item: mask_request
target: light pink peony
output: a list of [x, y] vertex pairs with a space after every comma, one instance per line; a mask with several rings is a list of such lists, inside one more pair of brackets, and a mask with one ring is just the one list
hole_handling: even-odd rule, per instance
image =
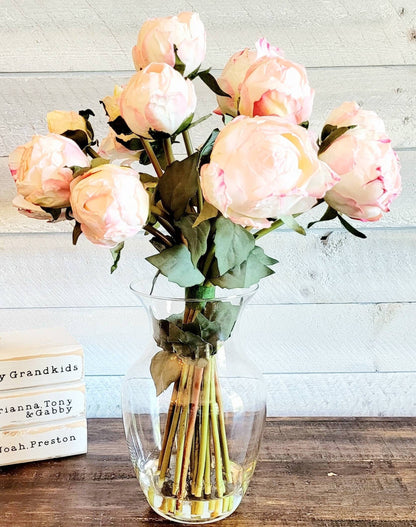
[[89, 160], [74, 141], [60, 135], [50, 133], [44, 136], [40, 135], [33, 136], [32, 140], [22, 146], [16, 148], [9, 157], [9, 167], [12, 175], [15, 180], [18, 193], [31, 203], [45, 207], [65, 207], [69, 205], [70, 185], [73, 178], [73, 173], [69, 166], [89, 167]]
[[277, 116], [255, 117], [238, 116], [219, 133], [214, 145], [210, 162], [201, 168], [201, 185], [205, 199], [233, 221], [243, 226], [261, 228], [270, 226], [272, 219], [307, 211], [314, 205], [337, 180], [329, 168], [319, 161], [307, 131], [303, 128]]
[[279, 56], [274, 57], [265, 57], [256, 61], [249, 69], [241, 86], [240, 94], [239, 113], [246, 116], [267, 115], [278, 115], [298, 124], [308, 120], [311, 114], [314, 96], [314, 90], [310, 87], [304, 67]]
[[145, 138], [151, 138], [148, 129], [172, 134], [177, 131], [184, 121], [191, 117], [195, 110], [197, 101], [194, 87], [191, 81], [185, 79], [171, 67], [165, 64], [153, 63], [137, 73], [131, 78], [121, 95], [120, 102], [120, 109], [122, 117], [133, 132]]
[[184, 12], [176, 16], [150, 19], [145, 22], [141, 28], [138, 37], [137, 45], [133, 47], [132, 53], [135, 66], [138, 71], [153, 62], [165, 63], [173, 67], [175, 66], [175, 59], [174, 46], [176, 46], [179, 59], [185, 64], [184, 76], [187, 76], [198, 68], [204, 60], [206, 52], [206, 33], [198, 13]]
[[356, 103], [345, 103], [331, 113], [326, 124], [337, 126], [358, 125], [346, 132], [332, 143], [330, 147], [318, 157], [324, 161], [341, 177], [340, 181], [326, 193], [325, 199], [332, 208], [354, 219], [365, 221], [376, 221], [380, 219], [383, 212], [388, 212], [391, 203], [399, 194], [401, 189], [400, 165], [397, 155], [391, 147], [391, 142], [385, 133], [384, 125], [381, 119], [373, 112], [361, 110]]
[[223, 91], [230, 95], [230, 97], [221, 96], [217, 96], [219, 108], [214, 112], [234, 116], [238, 115], [238, 106], [240, 95], [241, 84], [243, 81], [250, 66], [257, 60], [263, 57], [273, 57], [284, 54], [280, 49], [272, 46], [268, 43], [266, 39], [261, 39], [256, 42], [254, 50], [246, 48], [233, 54], [225, 66], [218, 80], [218, 84]]
[[149, 198], [135, 171], [127, 167], [122, 167], [110, 164], [105, 164], [97, 167], [74, 179], [71, 185], [71, 205], [74, 218], [81, 224], [82, 231], [91, 242], [98, 245], [112, 247], [136, 234], [146, 223], [149, 211]]

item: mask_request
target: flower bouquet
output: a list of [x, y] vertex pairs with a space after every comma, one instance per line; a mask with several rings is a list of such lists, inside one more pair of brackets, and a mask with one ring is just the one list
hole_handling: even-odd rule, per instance
[[[256, 444], [252, 445], [242, 429], [237, 432], [250, 455], [239, 462], [234, 446], [236, 422], [227, 406], [218, 366], [247, 295], [235, 293], [232, 300], [221, 301], [222, 291], [252, 288], [262, 279], [272, 274], [276, 261], [257, 244], [259, 239], [282, 226], [304, 235], [306, 227], [298, 223], [300, 215], [315, 208], [318, 218], [306, 226], [335, 219], [353, 235], [365, 238], [349, 220], [378, 221], [400, 191], [399, 163], [381, 120], [374, 112], [361, 109], [356, 103], [346, 102], [331, 112], [317, 138], [308, 130], [314, 95], [303, 66], [286, 59], [282, 51], [261, 38], [252, 49], [247, 48], [232, 55], [218, 79], [201, 66], [205, 56], [206, 38], [203, 24], [196, 13], [182, 13], [177, 16], [148, 20], [142, 27], [132, 54], [137, 71], [125, 86], [115, 86], [114, 94], [101, 100], [108, 118], [109, 134], [100, 143], [94, 138], [91, 109], [77, 112], [53, 111], [47, 115], [49, 134], [37, 135], [10, 155], [9, 165], [17, 187], [16, 207], [31, 217], [73, 221], [73, 244], [82, 235], [95, 244], [110, 248], [114, 259], [112, 273], [118, 266], [125, 241], [143, 230], [156, 252], [146, 260], [157, 269], [154, 283], [160, 274], [183, 289], [183, 306], [169, 315], [157, 316], [157, 309], [150, 309], [156, 350], [149, 365], [154, 399], [165, 397], [168, 405], [146, 423], [133, 417], [126, 428], [134, 466], [151, 507], [164, 516], [182, 522], [210, 522], [232, 513], [244, 493], [254, 468], [264, 417], [264, 403], [257, 408], [257, 418], [250, 421], [250, 435], [256, 430]], [[214, 111], [223, 121], [197, 149], [192, 146], [191, 131], [203, 119], [194, 120], [197, 99], [193, 82], [198, 78], [216, 94], [218, 108]], [[175, 158], [174, 147], [181, 142], [188, 155]], [[156, 438], [147, 450], [142, 434], [150, 433]]]

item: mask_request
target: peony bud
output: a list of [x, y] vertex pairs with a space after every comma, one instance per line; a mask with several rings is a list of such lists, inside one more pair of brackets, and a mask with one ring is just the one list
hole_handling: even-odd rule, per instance
[[136, 71], [144, 68], [153, 62], [165, 63], [173, 67], [175, 66], [175, 46], [179, 58], [185, 65], [184, 75], [187, 76], [200, 66], [205, 57], [206, 49], [206, 36], [204, 27], [197, 13], [184, 12], [176, 16], [170, 17], [149, 19], [143, 25], [138, 36], [137, 45], [133, 47], [132, 53]]
[[136, 234], [146, 223], [149, 211], [149, 198], [135, 171], [127, 167], [122, 167], [110, 164], [103, 164], [74, 179], [71, 185], [71, 204], [73, 216], [81, 225], [82, 232], [92, 243], [103, 246], [112, 247]]
[[69, 206], [70, 184], [73, 178], [73, 173], [69, 166], [89, 167], [89, 160], [74, 141], [63, 136], [51, 133], [44, 136], [36, 135], [26, 144], [15, 149], [9, 157], [9, 167], [12, 175], [15, 180], [18, 193], [31, 203], [44, 207], [58, 208]]
[[219, 107], [215, 112], [234, 116], [238, 115], [238, 106], [240, 95], [241, 84], [246, 76], [248, 70], [255, 61], [263, 57], [274, 57], [282, 54], [282, 51], [278, 48], [271, 46], [266, 39], [261, 39], [256, 42], [255, 51], [248, 48], [237, 52], [231, 56], [218, 79], [218, 83], [221, 89], [231, 97], [217, 96]]
[[303, 128], [277, 116], [253, 117], [239, 116], [229, 123], [219, 134], [213, 147], [210, 162], [201, 168], [201, 184], [204, 198], [221, 211], [223, 215], [240, 225], [261, 228], [270, 226], [272, 219], [307, 211], [316, 204], [318, 198], [322, 198], [327, 190], [338, 180], [327, 166], [318, 160], [316, 152], [307, 131]]
[[255, 62], [249, 69], [241, 86], [241, 94], [239, 108], [240, 114], [249, 116], [264, 115], [276, 115], [287, 119], [294, 123], [300, 124], [308, 120], [311, 115], [314, 95], [314, 90], [310, 87], [304, 67], [285, 59], [279, 55], [275, 57], [265, 57]]
[[348, 102], [343, 104], [332, 112], [327, 120], [326, 124], [339, 127], [355, 125], [334, 141], [326, 150], [319, 155], [320, 159], [327, 163], [340, 177], [340, 181], [325, 194], [325, 200], [332, 208], [354, 219], [365, 221], [376, 221], [380, 219], [383, 212], [388, 212], [390, 204], [399, 194], [401, 190], [400, 166], [397, 154], [392, 149], [390, 140], [386, 135], [383, 121], [374, 112], [362, 110], [356, 103]]
[[144, 69], [138, 72], [132, 77], [122, 93], [120, 100], [120, 108], [122, 117], [133, 132], [145, 138], [151, 138], [149, 131], [155, 131], [164, 132], [170, 135], [175, 133], [185, 121], [191, 118], [196, 107], [196, 95], [192, 82], [184, 78], [169, 65], [157, 63], [152, 63]]

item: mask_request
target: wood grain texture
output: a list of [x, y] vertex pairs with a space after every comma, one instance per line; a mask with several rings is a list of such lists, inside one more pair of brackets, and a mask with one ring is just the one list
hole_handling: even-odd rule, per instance
[[[292, 373], [288, 374], [270, 373], [264, 374], [267, 391], [267, 416], [293, 417], [301, 416], [369, 416], [416, 416], [416, 372], [375, 372], [369, 373], [353, 372], [351, 373], [306, 373], [302, 374]], [[121, 417], [121, 391], [122, 376], [112, 375], [92, 375], [86, 377], [87, 391], [87, 416], [100, 418]]]
[[[239, 324], [241, 341], [253, 362], [265, 373], [294, 373], [383, 372], [416, 371], [416, 341], [412, 328], [416, 315], [416, 303], [395, 303], [391, 304], [326, 304], [256, 305], [248, 306]], [[84, 347], [86, 375], [122, 375], [133, 362], [138, 359], [152, 341], [148, 331], [144, 310], [138, 307], [106, 307], [108, 308], [1, 309], [0, 329], [7, 326], [12, 330], [60, 325], [67, 328]]]
[[[92, 121], [97, 137], [102, 140], [108, 132], [105, 115], [99, 100], [112, 93], [115, 84], [126, 84], [133, 72], [107, 72], [109, 73], [17, 74], [0, 76], [0, 156], [7, 156], [15, 147], [28, 141], [34, 133], [43, 133], [47, 132], [46, 119], [47, 112], [55, 109], [68, 110], [77, 110], [91, 108], [96, 114]], [[310, 121], [312, 129], [319, 133], [330, 111], [344, 101], [356, 100], [367, 109], [375, 111], [382, 117], [395, 148], [407, 148], [416, 146], [416, 66], [394, 66], [358, 68], [348, 67], [310, 69], [308, 73], [310, 82], [316, 91], [313, 114]], [[198, 100], [196, 118], [210, 114], [217, 106], [215, 96], [198, 78], [195, 82]], [[211, 118], [191, 130], [195, 146], [202, 144], [216, 126], [222, 127], [221, 119], [213, 114]], [[184, 148], [181, 144], [177, 150], [184, 153]], [[212, 71], [216, 76], [220, 75], [220, 70]]]
[[[277, 527], [311, 526], [376, 527], [413, 526], [415, 520], [416, 464], [415, 419], [291, 419], [268, 420], [256, 471], [245, 497], [235, 513], [220, 523], [226, 527], [255, 527], [262, 525]], [[143, 525], [157, 525], [164, 527], [173, 525], [152, 513], [139, 489], [129, 461], [120, 420], [89, 420], [89, 453], [84, 456], [4, 468], [0, 469], [0, 501], [3, 525], [17, 527], [83, 526], [124, 527]]]
[[[255, 301], [260, 304], [295, 303], [414, 302], [416, 298], [415, 268], [416, 264], [416, 229], [367, 230], [368, 239], [364, 241], [342, 231], [335, 231], [322, 241], [321, 237], [328, 234], [330, 230], [312, 230], [305, 238], [290, 231], [275, 233], [261, 242], [267, 253], [280, 261], [275, 267], [275, 274], [262, 282]], [[109, 250], [94, 245], [82, 238], [76, 247], [72, 246], [70, 233], [44, 234], [9, 234], [0, 236], [1, 269], [0, 278], [0, 308], [56, 307], [133, 306], [138, 303], [129, 289], [130, 281], [139, 278], [143, 291], [149, 291], [155, 268], [143, 259], [155, 252], [144, 236], [137, 236], [127, 242], [117, 271], [110, 276], [112, 260]], [[159, 293], [177, 293], [176, 289], [163, 288], [164, 280], [159, 280]]]
[[264, 37], [285, 50], [287, 57], [309, 66], [327, 66], [397, 64], [415, 64], [416, 46], [413, 36], [416, 8], [412, 0], [382, 0], [371, 4], [356, 0], [334, 0], [329, 4], [325, 0], [292, 2], [288, 0], [278, 2], [242, 0], [231, 0], [222, 3], [220, 10], [215, 2], [207, 3], [203, 0], [176, 0], [175, 5], [157, 0], [142, 0], [139, 7], [135, 0], [123, 0], [120, 4], [108, 0], [74, 0], [68, 4], [57, 0], [10, 0], [3, 3], [0, 24], [0, 46], [2, 50], [0, 61], [0, 71], [46, 71], [131, 69], [131, 48], [135, 44], [140, 26], [149, 17], [170, 15], [183, 11], [193, 10], [199, 12], [207, 29], [208, 51], [205, 64], [221, 69], [226, 58], [239, 49], [253, 45], [258, 38]]

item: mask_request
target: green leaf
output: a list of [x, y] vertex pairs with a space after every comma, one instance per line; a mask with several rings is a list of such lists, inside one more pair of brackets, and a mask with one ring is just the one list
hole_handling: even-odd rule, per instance
[[234, 305], [229, 302], [219, 301], [221, 302], [209, 302], [206, 307], [204, 314], [210, 321], [214, 321], [219, 325], [218, 336], [218, 340], [224, 341], [228, 339], [233, 329], [240, 311], [240, 305]]
[[190, 199], [197, 193], [199, 176], [198, 167], [199, 154], [195, 153], [181, 161], [175, 161], [167, 167], [163, 175], [159, 180], [158, 189], [164, 208], [171, 212], [176, 220], [180, 218], [184, 213]]
[[173, 138], [176, 138], [177, 135], [181, 133], [187, 129], [191, 126], [194, 115], [195, 114], [191, 114], [188, 118], [186, 118], [175, 132], [173, 135]]
[[91, 164], [91, 168], [95, 168], [102, 165], [109, 164], [110, 162], [110, 160], [99, 157], [97, 158], [92, 159]]
[[281, 216], [280, 218], [287, 227], [300, 234], [305, 235], [306, 235], [304, 228], [300, 225], [298, 223], [293, 217], [294, 216]]
[[199, 72], [198, 75], [205, 84], [217, 95], [227, 97], [231, 97], [228, 93], [224, 92], [220, 87], [217, 81], [213, 75], [211, 74], [209, 68], [208, 70], [204, 70]]
[[302, 121], [304, 122], [300, 123], [300, 126], [304, 127], [307, 131], [308, 130], [310, 122], [309, 124], [309, 121]]
[[73, 245], [76, 245], [79, 238], [82, 233], [81, 225], [80, 223], [76, 221], [73, 229], [72, 236], [72, 241]]
[[[124, 140], [119, 137], [116, 137], [115, 140], [126, 148], [131, 151], [143, 151], [144, 153], [143, 146], [143, 145], [140, 139], [136, 137], [132, 137], [134, 138], [128, 140]], [[149, 162], [150, 164], [150, 159]]]
[[[247, 260], [232, 269], [226, 273], [224, 275], [210, 278], [211, 283], [218, 286], [229, 289], [238, 288], [245, 288], [257, 283], [261, 279], [274, 273], [275, 272], [263, 263], [268, 258], [260, 247], [255, 247], [248, 256]], [[215, 264], [213, 267], [215, 273]]]
[[212, 114], [208, 114], [204, 116], [203, 116], [195, 121], [192, 122], [188, 127], [188, 129], [192, 128], [197, 125], [203, 122], [209, 118], [212, 117]]
[[361, 232], [356, 229], [350, 224], [339, 214], [337, 214], [338, 217], [341, 223], [348, 232], [359, 238], [365, 239], [367, 238], [365, 234]]
[[323, 141], [333, 132], [337, 129], [337, 127], [336, 125], [326, 124], [323, 128], [321, 134], [321, 141]]
[[68, 138], [72, 140], [82, 149], [84, 149], [90, 142], [90, 138], [88, 134], [83, 130], [68, 130], [59, 135], [61, 135]]
[[188, 248], [191, 254], [192, 263], [196, 267], [201, 256], [204, 255], [207, 249], [207, 241], [210, 230], [210, 223], [204, 222], [195, 227], [194, 224], [196, 217], [195, 215], [185, 215], [177, 221], [175, 223], [180, 229], [188, 244]]
[[120, 242], [118, 245], [113, 248], [110, 249], [111, 254], [113, 258], [113, 264], [111, 267], [111, 274], [116, 270], [121, 256], [121, 252], [124, 246], [124, 242]]
[[44, 210], [44, 211], [52, 216], [53, 221], [57, 221], [59, 218], [61, 214], [61, 208], [59, 208], [45, 207], [41, 206], [42, 210]]
[[185, 245], [180, 244], [164, 250], [160, 253], [146, 258], [150, 263], [160, 270], [163, 275], [167, 277], [169, 281], [176, 283], [182, 287], [188, 287], [202, 283], [205, 280], [203, 274], [197, 269], [194, 266], [191, 259], [191, 254]]
[[215, 248], [215, 255], [220, 275], [222, 275], [234, 267], [245, 261], [255, 245], [255, 241], [253, 235], [241, 226], [234, 223], [230, 220], [222, 216], [215, 221], [215, 234], [214, 238]]
[[174, 69], [180, 73], [182, 76], [184, 73], [186, 68], [186, 64], [180, 59], [177, 52], [178, 52], [178, 49], [176, 45], [174, 45], [175, 62]]
[[165, 350], [161, 350], [153, 356], [151, 361], [150, 370], [156, 389], [156, 395], [158, 396], [162, 393], [174, 382], [181, 376], [182, 365], [176, 354]]
[[216, 139], [220, 131], [217, 127], [216, 129], [213, 130], [208, 138], [199, 150], [200, 160], [200, 165], [202, 165], [209, 162], [212, 150]]
[[[356, 125], [350, 125], [352, 126], [337, 127], [331, 132], [325, 138], [320, 144], [318, 152], [318, 156], [320, 155], [328, 149], [334, 141], [340, 137], [349, 130], [356, 127]], [[329, 130], [328, 128], [325, 133]], [[326, 127], [324, 127], [324, 131], [325, 130]], [[324, 134], [323, 130], [322, 134]]]
[[192, 227], [196, 227], [201, 223], [209, 219], [217, 217], [218, 213], [218, 209], [206, 201], [203, 204], [203, 205], [202, 209], [195, 221]]
[[108, 124], [115, 132], [117, 134], [129, 135], [133, 134], [133, 133], [121, 115], [112, 121], [109, 121]]
[[158, 178], [152, 175], [145, 173], [140, 172], [139, 174], [140, 180], [142, 184], [157, 184], [158, 182]]
[[332, 208], [333, 207], [328, 206], [328, 208], [320, 219], [309, 223], [307, 227], [308, 229], [310, 228], [317, 223], [322, 222], [324, 222], [332, 220], [336, 218], [338, 214], [337, 211]]

